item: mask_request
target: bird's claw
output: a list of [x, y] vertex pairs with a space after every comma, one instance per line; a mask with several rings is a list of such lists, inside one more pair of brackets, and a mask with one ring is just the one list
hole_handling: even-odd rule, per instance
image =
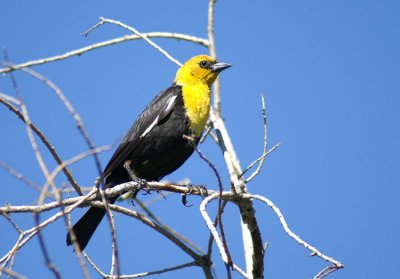
[[205, 186], [201, 185], [195, 185], [189, 184], [185, 186], [188, 188], [188, 189], [186, 193], [182, 194], [182, 202], [185, 207], [191, 207], [192, 205], [193, 204], [188, 205], [187, 198], [188, 195], [192, 195], [195, 190], [200, 193], [201, 196], [204, 197], [208, 195], [207, 189]]
[[185, 186], [189, 189], [188, 190], [186, 194], [189, 195], [193, 194], [194, 190], [195, 190], [200, 193], [201, 196], [204, 197], [208, 195], [208, 192], [206, 187], [202, 185], [195, 185], [189, 184]]
[[143, 190], [145, 195], [150, 194], [151, 190], [151, 189], [148, 184], [148, 181], [146, 179], [138, 178], [137, 177], [132, 181], [137, 183], [137, 187], [133, 194], [133, 197], [136, 198], [137, 194], [141, 191], [139, 190]]

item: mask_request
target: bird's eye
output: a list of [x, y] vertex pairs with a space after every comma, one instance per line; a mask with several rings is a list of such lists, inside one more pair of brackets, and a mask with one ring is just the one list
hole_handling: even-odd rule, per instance
[[208, 68], [210, 66], [210, 62], [208, 60], [204, 60], [200, 62], [200, 66], [203, 68]]

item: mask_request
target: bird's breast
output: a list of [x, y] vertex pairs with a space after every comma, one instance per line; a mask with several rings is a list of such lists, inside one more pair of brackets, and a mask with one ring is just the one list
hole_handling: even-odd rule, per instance
[[211, 92], [209, 86], [204, 84], [195, 84], [193, 85], [188, 85], [182, 86], [182, 92], [184, 104], [186, 110], [186, 114], [190, 122], [191, 129], [192, 129], [195, 136], [198, 137], [202, 134], [209, 116], [210, 108], [211, 96]]

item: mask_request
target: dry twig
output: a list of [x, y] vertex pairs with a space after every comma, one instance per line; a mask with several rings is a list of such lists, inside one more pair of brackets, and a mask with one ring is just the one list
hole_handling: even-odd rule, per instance
[[86, 36], [95, 29], [102, 25], [106, 23], [110, 23], [124, 28], [132, 32], [144, 40], [158, 51], [161, 53], [168, 59], [180, 67], [182, 65], [179, 61], [174, 58], [167, 52], [151, 40], [146, 36], [140, 32], [135, 28], [131, 26], [129, 26], [119, 21], [111, 19], [109, 19], [101, 17], [98, 23], [82, 34]]
[[[11, 104], [5, 99], [1, 97], [0, 98], [0, 103], [4, 104], [8, 109], [17, 115], [20, 120], [21, 120], [32, 129], [33, 132], [39, 137], [42, 142], [50, 152], [54, 159], [59, 165], [62, 164], [62, 159], [61, 159], [53, 145], [51, 144], [47, 138], [35, 124], [31, 121], [27, 122], [25, 118], [21, 112], [14, 106]], [[77, 193], [81, 195], [80, 187], [79, 186], [68, 169], [64, 167], [63, 171], [66, 176], [68, 180], [77, 192]]]
[[[85, 53], [95, 50], [99, 48], [110, 46], [116, 44], [133, 40], [141, 39], [141, 37], [137, 35], [127, 35], [122, 37], [121, 37], [97, 43], [78, 49], [67, 52], [63, 54], [45, 58], [29, 61], [0, 69], [0, 74], [7, 73], [12, 71], [37, 65], [45, 64], [62, 60], [70, 58], [76, 56], [80, 56]], [[148, 33], [142, 33], [143, 37], [151, 38], [163, 38], [181, 40], [195, 43], [203, 46], [208, 47], [208, 41], [205, 39], [178, 33], [168, 32], [150, 32]]]

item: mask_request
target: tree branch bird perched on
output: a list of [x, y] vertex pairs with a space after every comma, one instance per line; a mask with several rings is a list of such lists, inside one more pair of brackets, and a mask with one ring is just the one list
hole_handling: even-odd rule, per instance
[[[200, 55], [191, 58], [177, 71], [175, 79], [172, 85], [153, 99], [136, 120], [108, 163], [103, 173], [103, 179], [105, 179], [105, 188], [110, 188], [122, 183], [133, 180], [125, 167], [127, 163], [137, 178], [149, 181], [158, 181], [163, 177], [179, 168], [192, 154], [203, 132], [209, 115], [211, 99], [211, 86], [221, 71], [232, 66], [218, 61], [206, 55]], [[85, 248], [100, 222], [107, 212], [101, 208], [91, 207], [72, 228], [78, 244], [81, 250]], [[67, 245], [72, 245], [71, 234], [67, 234]], [[117, 198], [116, 196], [108, 201], [113, 204]], [[186, 136], [193, 138], [194, 142], [188, 140]]]

